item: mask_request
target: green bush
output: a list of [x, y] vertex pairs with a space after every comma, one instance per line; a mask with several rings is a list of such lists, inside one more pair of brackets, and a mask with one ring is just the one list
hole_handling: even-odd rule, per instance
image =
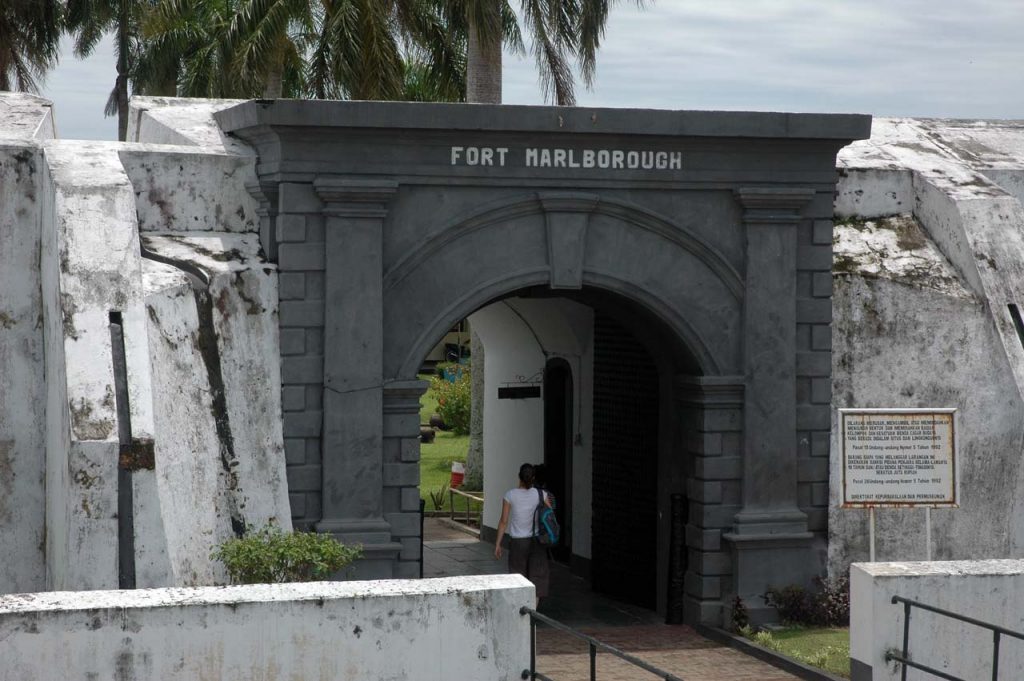
[[431, 379], [431, 387], [437, 400], [438, 412], [449, 429], [456, 435], [467, 435], [470, 430], [471, 398], [471, 369], [469, 365], [445, 363], [437, 366], [439, 374]]
[[833, 582], [827, 582], [819, 577], [815, 581], [818, 588], [814, 591], [809, 591], [800, 586], [792, 585], [781, 588], [769, 588], [764, 596], [767, 605], [775, 607], [783, 622], [808, 626], [823, 626], [828, 627], [847, 626], [849, 622], [849, 579], [845, 575]]
[[310, 532], [294, 532], [286, 533], [276, 526], [267, 526], [257, 531], [223, 542], [210, 557], [225, 564], [231, 582], [235, 584], [250, 584], [324, 580], [362, 556], [362, 547], [346, 546], [329, 535]]

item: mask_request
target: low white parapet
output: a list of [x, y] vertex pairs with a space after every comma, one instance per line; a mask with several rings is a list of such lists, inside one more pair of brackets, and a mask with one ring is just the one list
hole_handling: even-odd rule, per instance
[[156, 680], [164, 681], [286, 679], [330, 680], [411, 679], [426, 681], [457, 679], [516, 680], [529, 664], [529, 619], [519, 614], [521, 606], [534, 607], [534, 587], [518, 574], [401, 581], [329, 582], [245, 586], [39, 593], [0, 596], [0, 680], [86, 679]]
[[[850, 651], [852, 681], [887, 681], [900, 678], [901, 665], [886, 660], [887, 653], [902, 654], [904, 625], [904, 605], [891, 602], [895, 595], [1018, 632], [1024, 631], [1024, 560], [984, 560], [978, 561], [860, 563], [853, 564], [850, 571], [851, 589]], [[913, 606], [910, 613], [909, 659], [962, 679], [992, 679], [993, 634], [990, 630], [922, 609]], [[1024, 642], [1004, 635], [1000, 639], [999, 678], [1018, 679], [1024, 669]], [[906, 678], [914, 680], [935, 679], [932, 675], [911, 668]]]

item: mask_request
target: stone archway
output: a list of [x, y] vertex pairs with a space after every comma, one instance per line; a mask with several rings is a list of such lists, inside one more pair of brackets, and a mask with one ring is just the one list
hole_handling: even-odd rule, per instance
[[690, 510], [686, 541], [693, 557], [686, 579], [688, 620], [720, 623], [728, 597], [738, 593], [756, 613], [766, 585], [808, 581], [818, 570], [813, 545], [823, 540], [825, 510], [813, 504], [810, 486], [827, 484], [827, 460], [814, 459], [810, 444], [828, 436], [829, 404], [815, 401], [807, 384], [829, 373], [829, 280], [835, 152], [845, 143], [869, 134], [868, 116], [626, 111], [453, 105], [280, 101], [246, 103], [216, 114], [224, 129], [257, 147], [263, 248], [280, 269], [282, 374], [286, 397], [285, 438], [298, 453], [289, 469], [289, 488], [305, 522], [367, 547], [361, 576], [415, 576], [418, 567], [417, 410], [419, 362], [443, 331], [485, 303], [522, 288], [608, 291], [651, 313], [691, 352], [697, 366], [670, 378], [669, 404], [678, 405], [677, 456], [689, 459]]

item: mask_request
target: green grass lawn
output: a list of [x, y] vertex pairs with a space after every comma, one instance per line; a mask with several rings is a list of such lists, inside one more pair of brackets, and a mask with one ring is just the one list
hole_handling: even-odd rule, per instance
[[[426, 501], [427, 512], [435, 509], [429, 492], [439, 492], [442, 488], [446, 489], [451, 477], [451, 465], [453, 461], [465, 462], [469, 441], [469, 435], [456, 435], [450, 432], [437, 431], [433, 443], [420, 443], [420, 497]], [[428, 389], [421, 398], [420, 423], [428, 423], [431, 415], [437, 412], [437, 401], [432, 389]], [[456, 509], [462, 511], [465, 507], [465, 499], [457, 499]], [[444, 496], [444, 509], [450, 508], [447, 491]], [[430, 375], [419, 375], [420, 380], [430, 380]]]
[[[758, 644], [794, 658], [806, 664], [820, 668], [832, 674], [846, 678], [850, 678], [849, 645], [849, 630], [844, 628], [791, 627], [770, 632], [760, 632], [750, 637]], [[764, 636], [770, 633], [770, 638]]]

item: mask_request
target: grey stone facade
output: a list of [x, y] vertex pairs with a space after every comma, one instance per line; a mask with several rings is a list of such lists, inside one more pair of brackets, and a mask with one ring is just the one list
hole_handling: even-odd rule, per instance
[[[831, 229], [836, 150], [851, 140], [867, 137], [871, 120], [867, 116], [669, 112], [461, 105], [281, 101], [246, 103], [215, 114], [223, 129], [257, 148], [262, 247], [280, 269], [280, 320], [285, 441], [291, 498], [296, 521], [365, 545], [368, 558], [359, 565], [362, 577], [405, 577], [417, 574], [419, 554], [417, 400], [425, 385], [415, 379], [422, 358], [451, 325], [497, 297], [530, 287], [610, 293], [657, 318], [670, 337], [658, 367], [673, 399], [662, 400], [662, 421], [672, 425], [659, 459], [658, 508], [676, 491], [690, 498], [686, 616], [689, 621], [720, 622], [730, 595], [739, 594], [756, 612], [766, 586], [807, 582], [824, 567], [830, 415]], [[659, 529], [659, 562], [668, 552]]]

